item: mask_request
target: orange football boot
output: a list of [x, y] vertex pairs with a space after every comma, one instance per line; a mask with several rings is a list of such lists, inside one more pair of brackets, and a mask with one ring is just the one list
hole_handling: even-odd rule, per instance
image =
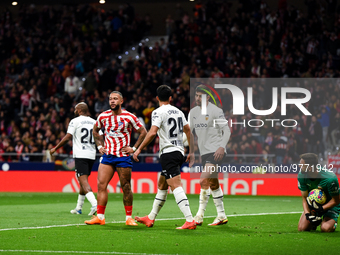
[[85, 221], [86, 224], [89, 225], [105, 225], [105, 218], [102, 220], [101, 220], [96, 216], [92, 216], [92, 219], [90, 220]]
[[128, 218], [126, 221], [126, 225], [133, 226], [138, 226], [138, 225], [134, 220], [133, 218]]
[[141, 223], [147, 226], [148, 227], [152, 227], [155, 221], [156, 220], [153, 220], [149, 219], [148, 214], [147, 216], [141, 217], [135, 216], [135, 219], [136, 221]]
[[178, 229], [188, 229], [192, 230], [196, 229], [196, 222], [194, 221], [190, 222], [186, 221], [184, 225], [180, 227], [175, 228]]

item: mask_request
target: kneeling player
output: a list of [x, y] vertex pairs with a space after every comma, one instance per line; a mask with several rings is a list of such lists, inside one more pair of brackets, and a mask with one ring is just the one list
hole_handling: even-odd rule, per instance
[[[315, 229], [319, 225], [322, 232], [334, 232], [336, 228], [338, 218], [340, 213], [339, 186], [338, 180], [335, 174], [329, 170], [326, 170], [318, 168], [318, 158], [316, 154], [310, 153], [300, 155], [301, 160], [300, 161], [301, 170], [298, 175], [298, 186], [301, 192], [303, 209], [304, 211], [300, 218], [298, 225], [298, 231], [309, 231]], [[310, 191], [318, 188], [323, 190], [325, 193], [327, 198], [326, 203], [318, 208], [314, 208], [308, 204], [306, 199]]]
[[[171, 97], [171, 88], [165, 85], [161, 85], [157, 90], [157, 97], [160, 107], [152, 112], [152, 126], [145, 139], [138, 149], [135, 152], [133, 157], [135, 161], [139, 161], [137, 157], [141, 152], [141, 150], [149, 144], [153, 140], [157, 133], [160, 139], [159, 143], [160, 159], [162, 168], [162, 172], [158, 182], [158, 191], [155, 198], [152, 211], [148, 216], [142, 217], [134, 217], [137, 221], [144, 224], [148, 227], [152, 227], [156, 217], [167, 198], [168, 187], [169, 185], [175, 197], [177, 204], [184, 215], [186, 219], [185, 225], [176, 229], [196, 229], [196, 224], [192, 215], [187, 197], [181, 185], [180, 167], [184, 161], [183, 130], [186, 134], [190, 145], [190, 128], [182, 111], [173, 106], [170, 105]], [[190, 158], [190, 153], [187, 160], [188, 162]]]

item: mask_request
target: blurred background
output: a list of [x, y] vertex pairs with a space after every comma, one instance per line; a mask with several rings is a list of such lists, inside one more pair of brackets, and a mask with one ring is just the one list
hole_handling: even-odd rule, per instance
[[[109, 108], [108, 95], [113, 90], [121, 91], [124, 96], [124, 108], [135, 114], [148, 129], [150, 125], [150, 114], [157, 106], [155, 91], [160, 84], [167, 84], [173, 89], [173, 104], [187, 114], [190, 109], [190, 78], [280, 78], [317, 78], [326, 82], [310, 84], [308, 88], [312, 94], [312, 100], [306, 106], [313, 116], [307, 117], [293, 110], [285, 117], [297, 120], [299, 125], [294, 128], [284, 128], [280, 126], [263, 128], [243, 128], [239, 125], [232, 129], [232, 135], [227, 148], [231, 163], [298, 163], [298, 155], [305, 152], [315, 152], [324, 163], [328, 155], [339, 155], [340, 133], [340, 86], [338, 80], [340, 72], [340, 6], [336, 0], [318, 0], [290, 1], [286, 0], [198, 1], [135, 0], [131, 1], [48, 1], [48, 5], [41, 5], [41, 1], [25, 0], [15, 2], [5, 0], [0, 2], [0, 162], [49, 162], [72, 157], [72, 142], [59, 149], [57, 158], [51, 158], [47, 152], [65, 136], [69, 122], [74, 116], [74, 106], [82, 100], [88, 104], [93, 118]], [[243, 116], [233, 116], [231, 95], [225, 92], [223, 107], [227, 120], [239, 121], [257, 118], [248, 112]], [[254, 98], [258, 107], [267, 109], [266, 86], [253, 86]], [[157, 162], [158, 138], [144, 152], [143, 162], [150, 163]], [[328, 82], [325, 78], [335, 78]]]

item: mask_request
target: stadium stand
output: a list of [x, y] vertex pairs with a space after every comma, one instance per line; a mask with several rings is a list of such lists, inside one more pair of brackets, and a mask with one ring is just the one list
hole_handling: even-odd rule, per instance
[[[231, 3], [211, 0], [204, 3], [197, 3], [191, 14], [177, 8], [175, 13], [169, 13], [164, 22], [164, 38], [156, 42], [150, 49], [143, 40], [152, 27], [152, 19], [148, 16], [140, 18], [132, 5], [125, 5], [117, 10], [109, 11], [88, 5], [54, 7], [46, 6], [41, 10], [23, 5], [16, 19], [7, 8], [0, 17], [0, 155], [6, 152], [16, 152], [16, 156], [0, 156], [0, 160], [8, 161], [43, 160], [38, 157], [24, 157], [24, 153], [40, 153], [53, 147], [65, 134], [67, 125], [73, 116], [74, 106], [78, 101], [84, 101], [89, 105], [92, 117], [96, 118], [102, 110], [108, 108], [107, 96], [110, 91], [120, 90], [125, 98], [124, 108], [138, 116], [149, 128], [151, 110], [156, 107], [155, 94], [156, 88], [162, 84], [170, 85], [174, 93], [173, 104], [187, 114], [190, 108], [190, 78], [227, 77], [275, 77], [334, 78], [339, 77], [340, 53], [339, 9], [332, 5], [335, 1], [325, 1], [305, 0], [307, 13], [281, 0], [277, 10], [270, 9], [264, 0], [231, 2], [238, 5], [235, 12], [231, 13]], [[340, 85], [336, 84], [324, 86], [315, 85], [310, 86], [313, 104], [308, 106], [314, 117], [310, 118], [297, 114], [287, 117], [300, 120], [298, 128], [292, 129], [277, 127], [273, 130], [262, 128], [261, 132], [238, 127], [232, 131], [232, 136], [228, 146], [228, 153], [233, 154], [232, 162], [245, 162], [250, 160], [236, 155], [243, 154], [276, 154], [277, 163], [297, 161], [299, 154], [305, 151], [314, 152], [325, 158], [325, 153], [335, 151], [339, 145], [340, 131]], [[119, 57], [129, 46], [138, 44], [138, 59], [130, 57], [123, 63]], [[231, 103], [225, 103], [224, 110], [227, 119], [249, 119], [256, 118], [248, 111], [242, 118], [232, 115]], [[265, 105], [264, 88], [260, 86], [254, 88], [258, 102]], [[70, 154], [72, 146], [68, 145], [57, 152]], [[252, 159], [256, 162], [265, 162], [269, 159], [265, 156]], [[152, 143], [146, 152], [156, 153]]]

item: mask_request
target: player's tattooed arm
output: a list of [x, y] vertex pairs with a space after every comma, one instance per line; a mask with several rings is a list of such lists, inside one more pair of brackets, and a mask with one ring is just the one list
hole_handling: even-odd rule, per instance
[[102, 135], [100, 135], [100, 129], [95, 125], [97, 124], [94, 124], [93, 131], [93, 136], [99, 152], [102, 154], [107, 153], [107, 152], [104, 146], [104, 140]]

